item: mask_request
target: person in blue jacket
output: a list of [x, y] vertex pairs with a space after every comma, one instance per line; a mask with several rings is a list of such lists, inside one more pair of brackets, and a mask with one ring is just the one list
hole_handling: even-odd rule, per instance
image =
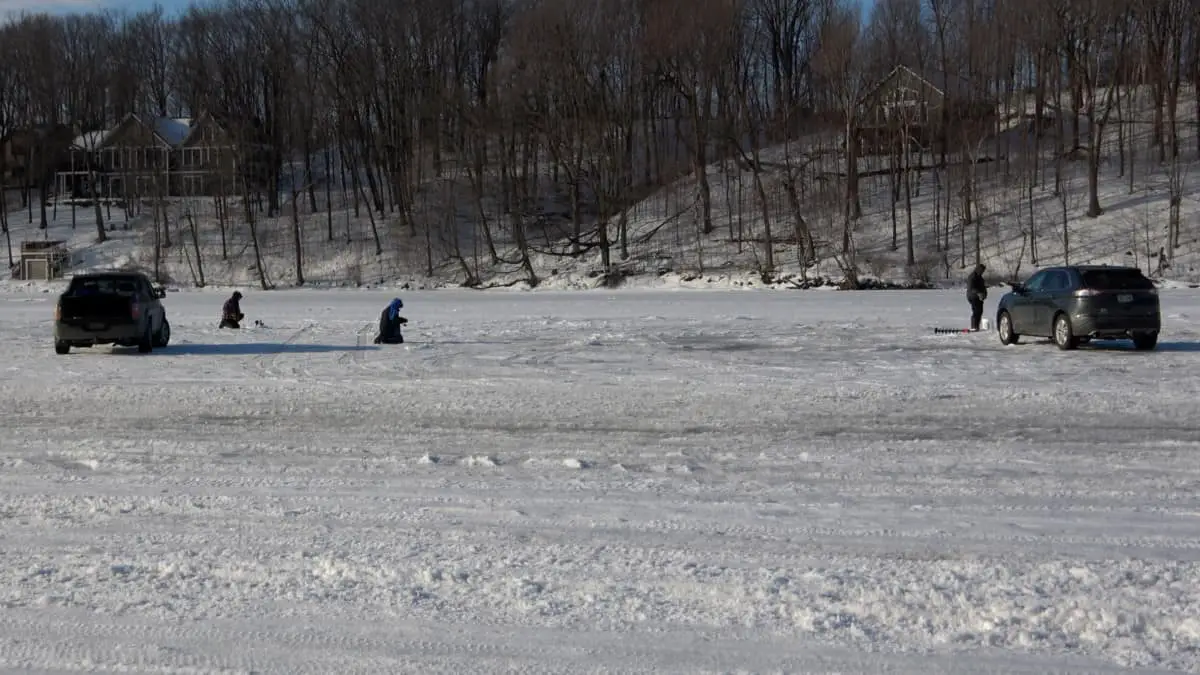
[[402, 344], [404, 340], [401, 330], [401, 326], [407, 323], [407, 319], [399, 315], [399, 311], [403, 306], [401, 299], [395, 297], [380, 315], [379, 332], [374, 340], [374, 344]]

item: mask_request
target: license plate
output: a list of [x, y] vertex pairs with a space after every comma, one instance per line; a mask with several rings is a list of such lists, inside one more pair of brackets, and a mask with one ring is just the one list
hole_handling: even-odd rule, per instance
[[86, 326], [88, 330], [94, 330], [99, 331], [107, 329], [107, 325], [103, 323], [88, 322]]
[[1117, 298], [1119, 303], [1131, 303], [1133, 300], [1133, 294], [1121, 294], [1117, 296]]

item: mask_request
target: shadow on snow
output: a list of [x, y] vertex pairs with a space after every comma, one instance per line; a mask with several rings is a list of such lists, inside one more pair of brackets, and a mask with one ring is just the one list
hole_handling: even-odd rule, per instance
[[[1100, 351], [1125, 351], [1132, 352], [1136, 351], [1131, 341], [1125, 340], [1117, 341], [1093, 341], [1086, 345], [1081, 345], [1081, 349]], [[1170, 341], [1172, 342], [1159, 342], [1153, 351], [1162, 352], [1180, 352], [1185, 353], [1200, 352], [1200, 342]]]
[[[152, 352], [167, 355], [243, 356], [251, 355], [308, 354], [375, 351], [381, 348], [377, 346], [332, 345], [311, 344], [276, 343], [245, 343], [211, 344], [182, 343], [170, 345]], [[136, 354], [136, 350], [120, 350]]]

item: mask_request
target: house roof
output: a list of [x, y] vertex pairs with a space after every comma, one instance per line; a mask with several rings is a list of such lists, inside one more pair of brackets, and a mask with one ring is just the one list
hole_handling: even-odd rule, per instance
[[88, 132], [76, 137], [72, 145], [73, 148], [85, 150], [96, 150], [105, 146], [119, 129], [132, 122], [142, 125], [149, 129], [157, 139], [167, 146], [176, 147], [185, 142], [194, 127], [194, 120], [190, 118], [153, 117], [146, 121], [136, 114], [130, 113], [117, 125], [108, 129]]
[[175, 118], [157, 117], [152, 119], [153, 130], [163, 141], [172, 146], [178, 145], [186, 140], [191, 131], [193, 120], [189, 118]]
[[898, 65], [869, 89], [859, 102], [864, 102], [874, 97], [886, 84], [894, 79], [901, 73], [907, 74], [917, 79], [936, 92], [941, 96], [958, 99], [971, 97], [972, 91], [971, 85], [969, 80], [959, 75], [950, 73], [934, 68], [924, 68], [920, 72], [904, 65]]
[[75, 138], [72, 143], [72, 149], [94, 150], [104, 145], [115, 129], [111, 129], [86, 132]]
[[186, 133], [180, 140], [178, 145], [185, 145], [191, 142], [193, 136], [203, 128], [205, 122], [212, 121], [216, 124], [216, 121], [212, 114], [206, 111], [202, 113], [197, 117], [192, 119], [186, 120], [190, 123]]

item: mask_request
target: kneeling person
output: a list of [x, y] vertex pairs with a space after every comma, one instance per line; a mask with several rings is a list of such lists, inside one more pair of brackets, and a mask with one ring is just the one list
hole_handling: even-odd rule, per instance
[[229, 299], [225, 302], [222, 312], [222, 318], [218, 328], [240, 329], [240, 321], [244, 319], [244, 315], [240, 309], [240, 300], [242, 296], [241, 292], [235, 291]]
[[407, 323], [407, 319], [399, 315], [399, 310], [404, 306], [400, 298], [396, 298], [381, 312], [379, 327], [379, 333], [374, 340], [374, 344], [402, 344], [404, 340], [401, 330], [401, 326]]

